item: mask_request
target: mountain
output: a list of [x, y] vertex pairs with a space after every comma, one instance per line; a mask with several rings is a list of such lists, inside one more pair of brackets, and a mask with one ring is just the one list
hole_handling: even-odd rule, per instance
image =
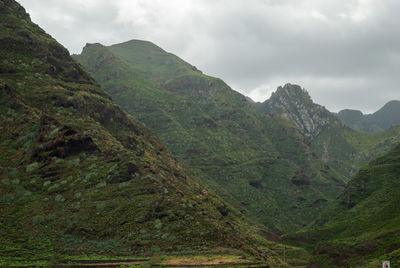
[[315, 245], [311, 262], [316, 267], [378, 267], [382, 260], [390, 260], [393, 267], [400, 266], [400, 194], [400, 145], [387, 154], [371, 162], [358, 173], [348, 184], [345, 191], [338, 198], [319, 218], [301, 232], [290, 236], [289, 239]]
[[104, 46], [100, 44], [87, 44], [80, 55], [73, 56], [85, 67], [119, 105], [125, 110], [143, 122], [160, 137], [176, 158], [187, 167], [220, 196], [249, 217], [254, 218], [278, 233], [297, 229], [307, 224], [325, 207], [327, 202], [337, 196], [344, 189], [345, 179], [316, 156], [307, 139], [291, 124], [273, 116], [266, 116], [259, 113], [247, 102], [245, 97], [232, 89], [220, 79], [208, 76], [174, 55], [147, 41], [133, 40], [127, 42], [110, 46]]
[[[326, 163], [348, 178], [352, 176], [362, 167], [366, 165], [370, 161], [384, 154], [392, 149], [400, 141], [400, 126], [393, 126], [382, 132], [372, 134], [359, 132], [348, 127], [335, 115], [319, 104], [314, 103], [306, 90], [297, 85], [287, 84], [283, 87], [280, 87], [273, 93], [269, 99], [262, 103], [256, 103], [252, 104], [260, 113], [278, 116], [286, 120], [295, 125], [297, 129], [309, 138], [311, 146], [316, 154]], [[349, 120], [354, 120], [361, 114], [358, 112], [347, 113]]]
[[308, 137], [315, 138], [327, 125], [332, 126], [341, 125], [340, 121], [324, 107], [314, 103], [306, 90], [297, 85], [288, 84], [283, 87], [281, 86], [277, 88], [276, 92], [272, 93], [271, 97], [263, 103], [256, 103], [257, 110], [266, 114], [276, 114], [293, 123], [302, 133]]
[[260, 257], [262, 253], [256, 245], [267, 243], [259, 233], [269, 234], [255, 223], [246, 221], [241, 214], [194, 180], [173, 158], [160, 140], [142, 124], [119, 108], [86, 71], [70, 57], [68, 51], [32, 22], [22, 6], [12, 0], [0, 0], [0, 184], [0, 265], [7, 265], [19, 261], [36, 260], [41, 261], [50, 259], [55, 255], [69, 256], [82, 255], [121, 255], [144, 254], [157, 251], [172, 252], [230, 249]]
[[361, 111], [357, 110], [345, 109], [346, 110], [341, 110], [338, 114], [338, 116], [346, 125], [355, 130], [364, 132], [369, 133], [376, 133], [382, 131], [383, 129], [376, 125], [366, 120], [365, 116]]
[[361, 111], [355, 110], [348, 110], [350, 109], [343, 110], [338, 113], [338, 117], [348, 126], [356, 130], [365, 132], [370, 133], [374, 133], [379, 132], [385, 130], [389, 128], [393, 125], [400, 125], [400, 101], [394, 100], [387, 103], [380, 109], [372, 114], [368, 114], [364, 115]]

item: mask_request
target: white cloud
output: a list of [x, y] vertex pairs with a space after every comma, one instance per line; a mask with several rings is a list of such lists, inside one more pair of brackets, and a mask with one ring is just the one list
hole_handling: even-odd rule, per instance
[[268, 97], [273, 89], [288, 82], [297, 83], [306, 88], [315, 100], [333, 110], [344, 108], [356, 108], [366, 111], [378, 109], [382, 102], [400, 98], [400, 91], [397, 87], [400, 83], [398, 72], [400, 65], [400, 37], [396, 31], [400, 23], [400, 1], [396, 0], [250, 0], [246, 1], [232, 0], [172, 0], [168, 1], [158, 0], [20, 0], [30, 14], [33, 20], [74, 53], [79, 53], [86, 42], [99, 42], [106, 45], [122, 42], [132, 39], [142, 39], [151, 41], [168, 51], [176, 54], [208, 74], [222, 78], [243, 94], [249, 95], [256, 100], [262, 100]]

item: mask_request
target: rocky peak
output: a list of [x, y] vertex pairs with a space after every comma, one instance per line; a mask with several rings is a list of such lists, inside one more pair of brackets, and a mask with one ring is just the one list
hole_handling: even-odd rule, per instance
[[282, 87], [280, 86], [271, 96], [267, 101], [265, 101], [259, 109], [268, 114], [277, 114], [291, 122], [305, 135], [309, 137], [314, 138], [320, 133], [325, 126], [332, 123], [337, 123], [340, 121], [323, 106], [314, 103], [306, 90], [297, 85], [288, 84]]
[[288, 102], [291, 102], [295, 104], [297, 103], [310, 104], [312, 103], [312, 100], [310, 96], [306, 90], [298, 85], [295, 85], [288, 83], [284, 86], [279, 86], [276, 91], [276, 92], [272, 93], [271, 98], [268, 100], [275, 101], [279, 101], [279, 99], [285, 99], [287, 103]]

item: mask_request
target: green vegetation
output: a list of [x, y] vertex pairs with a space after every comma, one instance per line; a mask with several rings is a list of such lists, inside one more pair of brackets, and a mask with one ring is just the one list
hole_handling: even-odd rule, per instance
[[[82, 54], [73, 56], [86, 68], [121, 107], [144, 123], [160, 137], [175, 157], [201, 179], [203, 183], [247, 216], [259, 221], [276, 233], [280, 233], [300, 228], [308, 223], [334, 198], [343, 190], [345, 178], [316, 157], [307, 139], [294, 127], [289, 123], [273, 117], [261, 115], [248, 104], [244, 96], [236, 92], [219, 79], [205, 75], [189, 64], [149, 42], [136, 40], [107, 47], [100, 44], [88, 44], [83, 50]], [[225, 208], [221, 208], [221, 213], [225, 213]]]

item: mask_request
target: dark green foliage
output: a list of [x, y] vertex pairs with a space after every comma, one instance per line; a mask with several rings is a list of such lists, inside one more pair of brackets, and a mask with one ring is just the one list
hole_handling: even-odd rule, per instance
[[[278, 233], [299, 228], [310, 222], [325, 206], [327, 202], [338, 195], [344, 187], [344, 178], [332, 168], [325, 169], [325, 164], [314, 155], [307, 139], [290, 124], [277, 118], [259, 114], [247, 102], [244, 96], [234, 91], [221, 80], [205, 75], [189, 64], [149, 42], [136, 40], [107, 47], [100, 44], [87, 44], [80, 55], [75, 55], [76, 59], [86, 67], [118, 104], [157, 133], [175, 157], [185, 165], [215, 192], [248, 216], [255, 218]], [[306, 178], [307, 184], [296, 184], [296, 178]], [[222, 209], [221, 216], [226, 213]]]

